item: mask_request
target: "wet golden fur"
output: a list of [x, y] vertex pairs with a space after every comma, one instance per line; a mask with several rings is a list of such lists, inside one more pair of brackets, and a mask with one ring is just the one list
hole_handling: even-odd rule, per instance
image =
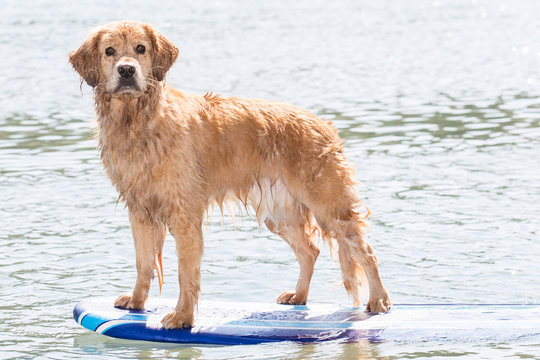
[[[287, 291], [277, 298], [279, 303], [301, 304], [306, 303], [315, 260], [320, 252], [315, 242], [319, 233], [325, 240], [336, 239], [345, 287], [357, 306], [361, 300], [360, 287], [363, 277], [367, 277], [370, 294], [366, 310], [373, 312], [386, 311], [391, 305], [378, 273], [376, 259], [365, 237], [365, 220], [357, 211], [361, 203], [355, 192], [353, 168], [344, 156], [343, 145], [335, 128], [306, 110], [281, 102], [223, 97], [210, 94], [202, 96], [189, 94], [167, 87], [163, 81], [166, 73], [177, 58], [178, 50], [170, 41], [147, 24], [131, 22], [119, 22], [104, 26], [92, 32], [80, 48], [70, 54], [70, 61], [75, 69], [94, 90], [98, 125], [99, 148], [105, 170], [127, 206], [136, 250], [137, 280], [132, 294], [123, 295], [117, 299], [116, 306], [126, 308], [143, 308], [147, 298], [154, 267], [159, 265], [163, 243], [167, 230], [171, 232], [177, 243], [180, 294], [176, 310], [163, 319], [164, 328], [187, 327], [194, 324], [194, 310], [200, 291], [200, 266], [203, 249], [202, 222], [208, 205], [234, 199], [253, 206], [259, 221], [290, 244], [300, 264], [300, 274], [295, 291]], [[131, 78], [123, 78], [119, 66], [128, 66], [135, 72]]]

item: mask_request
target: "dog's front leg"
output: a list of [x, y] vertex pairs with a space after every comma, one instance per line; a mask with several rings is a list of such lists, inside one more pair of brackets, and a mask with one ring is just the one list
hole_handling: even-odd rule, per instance
[[115, 307], [130, 309], [143, 309], [149, 293], [150, 284], [153, 277], [154, 266], [157, 252], [160, 254], [166, 234], [166, 228], [164, 224], [159, 224], [152, 221], [145, 215], [138, 212], [130, 208], [129, 215], [136, 253], [137, 280], [132, 294], [125, 294], [120, 296], [115, 302]]
[[177, 219], [169, 225], [171, 232], [175, 238], [176, 242], [178, 261], [178, 272], [180, 291], [180, 295], [175, 310], [164, 317], [162, 321], [163, 327], [167, 329], [176, 328], [188, 328], [193, 326], [194, 322], [194, 309], [197, 303], [200, 290], [200, 269], [203, 250], [202, 219], [193, 218], [193, 215], [181, 219]]

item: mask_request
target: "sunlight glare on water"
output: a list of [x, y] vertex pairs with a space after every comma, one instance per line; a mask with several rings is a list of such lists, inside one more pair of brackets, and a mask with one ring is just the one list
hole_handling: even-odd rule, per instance
[[[95, 335], [77, 325], [70, 316], [74, 304], [85, 298], [116, 295], [130, 290], [135, 281], [134, 252], [126, 212], [102, 169], [93, 133], [95, 116], [91, 88], [82, 85], [66, 59], [69, 53], [80, 45], [90, 28], [122, 18], [150, 22], [177, 44], [181, 56], [167, 78], [168, 84], [194, 93], [213, 91], [224, 95], [276, 99], [304, 107], [335, 124], [346, 143], [346, 152], [355, 165], [359, 187], [373, 215], [370, 242], [378, 256], [381, 275], [394, 303], [538, 303], [540, 296], [540, 241], [540, 3], [533, 1], [338, 1], [206, 2], [166, 1], [158, 5], [149, 1], [111, 2], [36, 1], [25, 7], [26, 2], [6, 0], [0, 13], [0, 49], [2, 53], [0, 111], [0, 265], [2, 272], [0, 279], [0, 352], [2, 357], [35, 358], [255, 358], [342, 359], [456, 357], [465, 358], [538, 357], [539, 338], [512, 342], [384, 343], [279, 344], [229, 347], [196, 347], [123, 341]], [[299, 270], [290, 247], [246, 217], [237, 220], [237, 228], [227, 215], [223, 227], [217, 211], [207, 232], [202, 271], [202, 300], [273, 301], [284, 289], [293, 288]], [[351, 301], [340, 284], [340, 268], [323, 244], [311, 286], [310, 302], [350, 305]], [[165, 280], [163, 296], [177, 297], [175, 243], [169, 236], [164, 254]], [[150, 297], [160, 296], [158, 286], [153, 284]]]

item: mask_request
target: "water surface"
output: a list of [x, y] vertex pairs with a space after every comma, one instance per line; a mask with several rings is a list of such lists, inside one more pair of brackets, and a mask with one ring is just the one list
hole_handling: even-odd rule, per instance
[[[130, 290], [135, 281], [134, 252], [125, 209], [103, 172], [93, 136], [94, 119], [92, 93], [67, 64], [67, 53], [78, 47], [90, 28], [118, 19], [150, 21], [178, 45], [181, 57], [168, 76], [170, 85], [192, 92], [214, 91], [226, 95], [277, 99], [302, 106], [335, 123], [346, 143], [347, 156], [355, 163], [360, 192], [374, 215], [370, 241], [378, 255], [382, 277], [394, 303], [484, 302], [489, 303], [538, 303], [540, 296], [539, 236], [540, 216], [540, 10], [536, 1], [337, 1], [208, 2], [202, 3], [170, 1], [158, 5], [145, 1], [116, 2], [102, 1], [75, 2], [38, 0], [31, 3], [7, 0], [0, 15], [0, 48], [2, 55], [0, 109], [0, 312], [0, 352], [2, 357], [47, 358], [304, 358], [485, 358], [540, 356], [540, 340], [427, 343], [288, 344], [227, 347], [190, 347], [115, 340], [89, 333], [70, 318], [73, 305], [84, 298], [119, 294]], [[245, 216], [237, 221], [237, 228], [227, 215], [222, 227], [217, 212], [207, 232], [202, 272], [202, 300], [273, 301], [284, 289], [293, 288], [299, 270], [289, 246]], [[317, 263], [310, 296], [312, 302], [350, 304], [340, 281], [339, 267], [322, 243], [323, 251]], [[164, 296], [178, 296], [173, 238], [166, 239]], [[155, 283], [150, 296], [160, 296]]]

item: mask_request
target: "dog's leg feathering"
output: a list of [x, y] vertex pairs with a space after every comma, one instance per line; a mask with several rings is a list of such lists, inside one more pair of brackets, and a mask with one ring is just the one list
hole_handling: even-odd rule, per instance
[[136, 253], [137, 280], [133, 292], [130, 294], [121, 295], [115, 302], [116, 307], [128, 309], [143, 309], [149, 293], [150, 284], [153, 277], [153, 272], [155, 264], [156, 250], [156, 244], [160, 244], [158, 250], [160, 255], [166, 233], [166, 227], [162, 224], [157, 224], [152, 222], [144, 215], [130, 209], [129, 216], [132, 230]]
[[163, 277], [163, 272], [162, 255], [162, 251], [158, 250], [157, 249], [155, 257], [154, 269], [155, 269], [157, 274], [160, 292], [160, 296], [161, 295], [162, 287], [164, 282]]
[[366, 307], [366, 311], [372, 313], [386, 312], [390, 309], [391, 305], [388, 294], [384, 287], [380, 278], [376, 258], [371, 247], [365, 238], [365, 223], [356, 213], [353, 218], [345, 222], [334, 228], [339, 246], [339, 257], [343, 274], [344, 284], [349, 294], [353, 297], [355, 306], [359, 306], [360, 288], [360, 283], [364, 274], [368, 281], [369, 291], [369, 299]]

